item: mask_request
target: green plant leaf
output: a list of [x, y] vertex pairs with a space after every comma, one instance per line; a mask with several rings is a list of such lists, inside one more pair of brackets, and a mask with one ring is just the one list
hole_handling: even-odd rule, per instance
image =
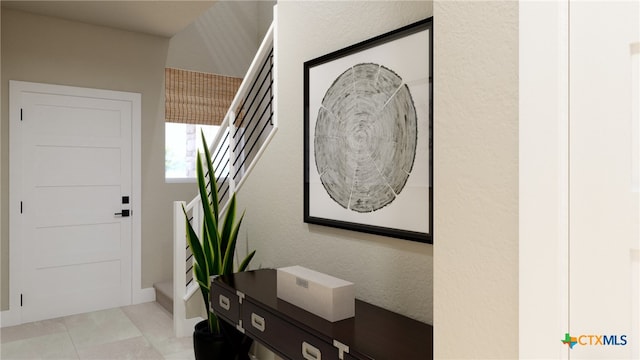
[[241, 263], [239, 266], [238, 271], [240, 272], [245, 271], [249, 264], [253, 258], [256, 252], [256, 250], [253, 250]]
[[217, 215], [213, 213], [213, 209], [207, 193], [206, 182], [206, 178], [204, 172], [200, 154], [198, 152], [196, 163], [196, 172], [200, 198], [202, 204], [203, 226], [203, 250], [205, 254], [210, 274], [219, 274], [219, 271], [221, 263], [220, 259], [221, 257], [219, 245], [219, 238], [217, 220]]
[[200, 288], [206, 290], [210, 290], [210, 283], [209, 278], [207, 275], [206, 271], [203, 271], [203, 268], [196, 263], [194, 261], [194, 267], [193, 269], [194, 273], [194, 277], [197, 283], [199, 284]]
[[[213, 260], [213, 267], [215, 270], [215, 274], [221, 274], [223, 268], [222, 264], [225, 251], [225, 245], [223, 240], [220, 236], [219, 229], [219, 200], [217, 182], [208, 144], [203, 131], [201, 129], [201, 137], [207, 169], [206, 175], [202, 168], [202, 162], [199, 161], [202, 176], [198, 176], [201, 198], [204, 190], [207, 200], [207, 207], [205, 210], [205, 218], [211, 215], [207, 223], [207, 227], [209, 234], [209, 238], [212, 249], [214, 255]], [[208, 181], [209, 189], [206, 188]]]
[[238, 225], [234, 227], [232, 232], [229, 238], [229, 247], [227, 252], [225, 255], [225, 270], [227, 274], [233, 274], [233, 255], [236, 251], [236, 243], [238, 239], [238, 231], [242, 222], [244, 215], [243, 215], [238, 222]]
[[210, 275], [215, 275], [220, 273], [220, 257], [216, 239], [215, 229], [212, 234], [212, 232], [208, 227], [206, 219], [203, 223], [202, 238], [203, 236], [203, 249], [205, 249], [205, 258], [208, 264], [209, 272]]
[[186, 222], [187, 232], [186, 236], [188, 245], [192, 252], [194, 259], [194, 263], [198, 264], [201, 267], [203, 267], [204, 272], [209, 273], [208, 265], [203, 248], [197, 235], [192, 226], [185, 208], [182, 207]]
[[203, 146], [209, 179], [211, 202], [214, 218], [217, 220], [219, 217], [219, 202], [217, 186], [217, 181], [214, 170], [210, 152], [208, 144], [204, 135], [204, 133], [201, 129], [202, 146]]
[[[236, 197], [234, 193], [232, 196], [222, 224], [222, 232], [220, 238], [221, 239], [220, 244], [221, 254], [223, 254], [226, 263], [226, 257], [229, 250], [228, 248], [235, 220], [236, 208]], [[233, 254], [233, 249], [231, 251]], [[223, 267], [224, 270], [224, 264]]]
[[[244, 212], [238, 221], [236, 225], [231, 227], [231, 231], [228, 238], [228, 243], [224, 259], [223, 270], [225, 274], [229, 274], [233, 273], [233, 257], [235, 250], [239, 229], [241, 224], [244, 217]], [[233, 222], [233, 218], [228, 221]]]

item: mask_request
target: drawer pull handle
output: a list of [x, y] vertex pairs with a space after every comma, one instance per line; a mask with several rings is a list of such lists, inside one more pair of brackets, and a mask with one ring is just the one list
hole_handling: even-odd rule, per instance
[[230, 310], [230, 299], [227, 297], [223, 295], [219, 295], [219, 303], [220, 307], [227, 311]]
[[262, 332], [266, 331], [265, 330], [265, 319], [262, 317], [252, 312], [251, 317], [251, 323], [253, 327]]
[[308, 343], [303, 341], [302, 344], [302, 354], [304, 359], [307, 360], [321, 360], [321, 351], [317, 348], [313, 346]]

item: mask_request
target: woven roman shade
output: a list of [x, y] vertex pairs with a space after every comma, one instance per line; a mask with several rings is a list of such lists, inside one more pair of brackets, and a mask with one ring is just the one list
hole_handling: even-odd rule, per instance
[[241, 78], [171, 68], [165, 68], [165, 121], [190, 124], [220, 125], [243, 79]]

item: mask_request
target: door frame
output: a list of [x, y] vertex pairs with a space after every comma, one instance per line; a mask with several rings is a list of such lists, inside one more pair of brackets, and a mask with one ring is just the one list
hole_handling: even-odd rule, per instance
[[20, 272], [22, 267], [22, 260], [20, 214], [20, 202], [23, 197], [23, 191], [20, 185], [22, 181], [22, 159], [20, 140], [23, 127], [19, 126], [21, 113], [22, 93], [40, 93], [99, 98], [122, 101], [128, 101], [132, 103], [131, 124], [132, 189], [131, 194], [132, 227], [131, 270], [131, 304], [135, 304], [154, 300], [153, 289], [141, 289], [141, 148], [141, 93], [136, 93], [79, 87], [29, 82], [9, 80], [9, 146], [10, 150], [9, 165], [9, 248], [9, 273], [9, 310], [2, 312], [2, 327], [20, 324], [22, 323], [21, 299], [22, 287]]

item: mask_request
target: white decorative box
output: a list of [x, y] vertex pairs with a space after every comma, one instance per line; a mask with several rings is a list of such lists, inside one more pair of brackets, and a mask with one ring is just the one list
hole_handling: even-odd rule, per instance
[[291, 266], [277, 269], [277, 297], [332, 322], [354, 317], [355, 313], [355, 292], [353, 283], [299, 266]]

